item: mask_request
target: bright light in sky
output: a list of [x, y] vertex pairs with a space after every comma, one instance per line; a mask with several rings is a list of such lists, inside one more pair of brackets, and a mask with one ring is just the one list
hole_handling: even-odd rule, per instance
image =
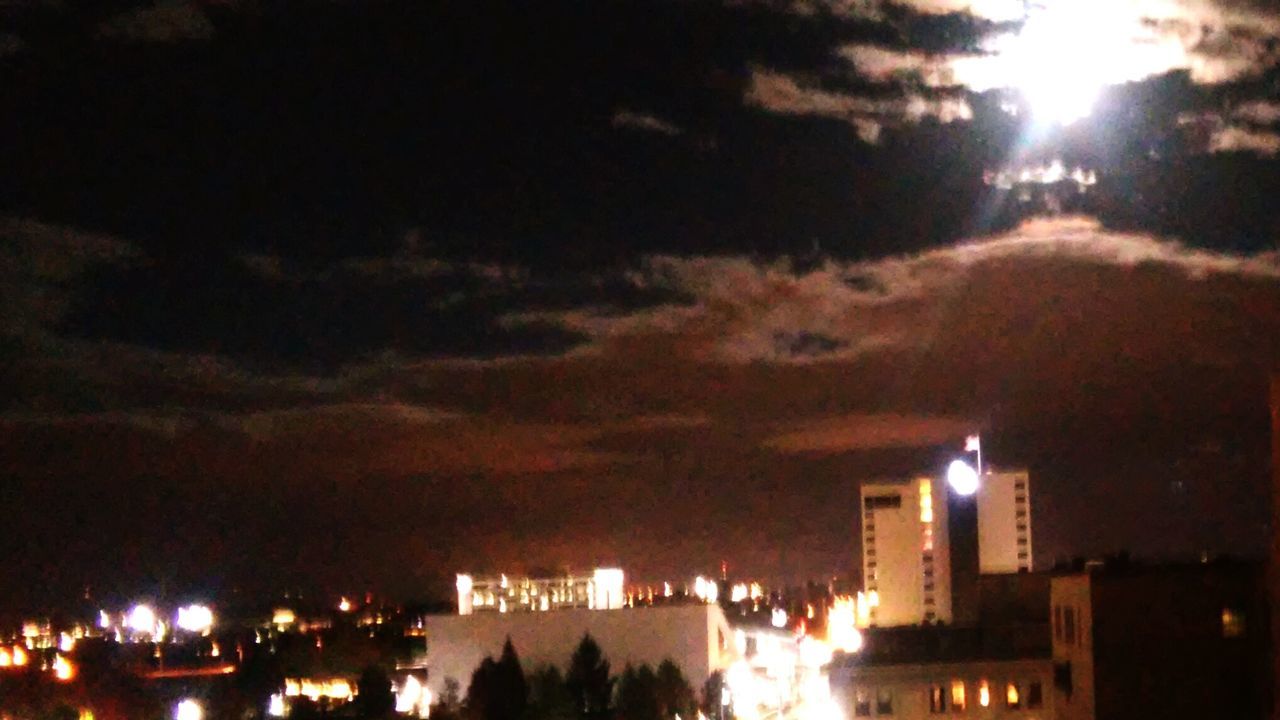
[[987, 44], [985, 55], [958, 60], [954, 65], [955, 79], [977, 91], [1006, 87], [1020, 93], [1037, 125], [1068, 125], [1090, 115], [1104, 87], [1138, 80], [1188, 64], [1186, 49], [1173, 37], [1158, 33], [1131, 4], [1106, 0], [1047, 0], [1031, 7], [1021, 29], [995, 38]]
[[947, 481], [955, 492], [962, 496], [973, 495], [979, 488], [979, 478], [974, 468], [961, 460], [953, 460], [947, 468]]

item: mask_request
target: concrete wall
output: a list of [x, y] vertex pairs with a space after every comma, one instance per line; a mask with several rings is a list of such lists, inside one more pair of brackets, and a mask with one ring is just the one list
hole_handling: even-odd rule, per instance
[[548, 663], [565, 670], [584, 634], [589, 634], [598, 642], [614, 673], [620, 673], [626, 663], [656, 665], [668, 657], [679, 665], [696, 693], [713, 671], [726, 668], [734, 658], [733, 635], [721, 609], [714, 605], [677, 606], [610, 610], [567, 609], [543, 612], [484, 613], [430, 616], [426, 618], [428, 686], [437, 695], [443, 691], [446, 677], [457, 680], [464, 695], [473, 672], [487, 654], [497, 658], [506, 639], [510, 637], [526, 673]]
[[[1024, 720], [1050, 720], [1061, 717], [1056, 711], [1052, 685], [1052, 666], [1049, 660], [1029, 660], [975, 661], [959, 663], [861, 666], [854, 665], [833, 669], [831, 677], [832, 690], [847, 720], [857, 720], [855, 700], [859, 692], [864, 692], [871, 701], [870, 717], [877, 717], [875, 701], [878, 692], [887, 690], [893, 698], [893, 718], [915, 720], [944, 717], [989, 718], [1018, 718]], [[954, 711], [950, 703], [950, 686], [955, 681], [964, 682], [967, 705], [962, 714]], [[931, 712], [930, 691], [933, 686], [946, 687], [947, 702], [945, 714]], [[1040, 683], [1042, 700], [1041, 707], [1027, 707], [1026, 700], [1032, 683]], [[1008, 707], [1006, 700], [1008, 683], [1018, 686], [1021, 706], [1017, 708]], [[979, 703], [979, 685], [985, 681], [990, 689], [990, 704], [984, 708]]]

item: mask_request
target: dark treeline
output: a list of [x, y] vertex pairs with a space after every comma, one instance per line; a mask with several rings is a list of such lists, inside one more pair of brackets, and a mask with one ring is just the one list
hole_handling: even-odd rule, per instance
[[647, 664], [625, 666], [620, 674], [613, 675], [609, 661], [591, 635], [584, 635], [564, 671], [553, 665], [542, 665], [527, 674], [509, 637], [498, 658], [486, 657], [474, 671], [465, 697], [459, 699], [456, 686], [449, 687], [433, 710], [432, 717], [438, 720], [672, 720], [676, 717], [693, 720], [700, 709], [708, 712], [719, 705], [720, 677], [714, 674], [703, 689], [701, 703], [678, 665], [668, 658], [654, 668]]

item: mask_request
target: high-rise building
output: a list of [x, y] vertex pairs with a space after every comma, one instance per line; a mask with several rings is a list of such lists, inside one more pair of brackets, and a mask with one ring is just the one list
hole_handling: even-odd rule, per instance
[[982, 475], [976, 494], [966, 495], [954, 491], [942, 478], [920, 477], [908, 482], [865, 483], [861, 489], [864, 589], [871, 606], [869, 622], [881, 626], [907, 625], [937, 622], [963, 624], [976, 623], [979, 604], [979, 574], [1013, 573], [1031, 570], [1030, 480], [1027, 471], [992, 471]]
[[1027, 470], [1013, 471], [994, 471], [984, 473], [977, 493], [978, 519], [979, 568], [982, 574], [1002, 574], [1032, 571], [1030, 480]]
[[951, 622], [950, 542], [946, 531], [948, 516], [947, 488], [932, 478], [919, 478], [911, 482], [869, 483], [862, 486], [864, 590], [871, 606], [870, 619], [873, 624], [885, 626], [917, 624], [923, 621]]

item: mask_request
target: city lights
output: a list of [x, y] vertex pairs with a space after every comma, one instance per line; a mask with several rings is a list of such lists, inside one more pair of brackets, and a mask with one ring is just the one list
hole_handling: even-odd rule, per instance
[[350, 612], [352, 608], [352, 603], [345, 597], [341, 597], [338, 607], [340, 611], [345, 613]]
[[420, 718], [428, 718], [430, 713], [431, 693], [414, 675], [408, 675], [397, 691], [395, 697], [395, 709], [397, 713], [408, 714]]
[[189, 632], [203, 634], [208, 634], [212, 628], [214, 619], [211, 609], [203, 605], [191, 605], [177, 609], [176, 627]]
[[55, 678], [60, 681], [65, 682], [73, 679], [76, 671], [74, 665], [65, 657], [60, 654], [56, 656], [52, 666], [52, 670]]
[[286, 713], [285, 703], [283, 695], [279, 693], [275, 693], [270, 696], [267, 711], [268, 716], [275, 717], [284, 717]]
[[129, 612], [126, 618], [126, 626], [130, 629], [138, 633], [147, 634], [155, 634], [157, 626], [156, 614], [150, 607], [144, 604], [139, 604], [132, 608]]
[[204, 712], [202, 706], [194, 700], [190, 699], [184, 699], [175, 706], [174, 715], [174, 720], [203, 720], [204, 716]]
[[27, 665], [29, 660], [26, 650], [22, 646], [14, 645], [12, 652], [12, 665], [16, 667], [22, 667]]
[[979, 477], [973, 467], [958, 458], [949, 464], [946, 474], [948, 483], [955, 492], [962, 496], [970, 496], [976, 493], [979, 487]]
[[296, 620], [296, 616], [293, 610], [286, 608], [278, 608], [274, 610], [272, 617], [272, 624], [281, 627], [287, 626], [293, 624]]
[[771, 615], [771, 623], [774, 628], [782, 628], [787, 625], [788, 617], [784, 608], [773, 608]]
[[861, 650], [864, 643], [862, 633], [858, 630], [857, 613], [857, 602], [853, 597], [845, 596], [838, 596], [834, 599], [827, 616], [827, 625], [828, 641], [835, 650], [846, 653], [854, 653]]

